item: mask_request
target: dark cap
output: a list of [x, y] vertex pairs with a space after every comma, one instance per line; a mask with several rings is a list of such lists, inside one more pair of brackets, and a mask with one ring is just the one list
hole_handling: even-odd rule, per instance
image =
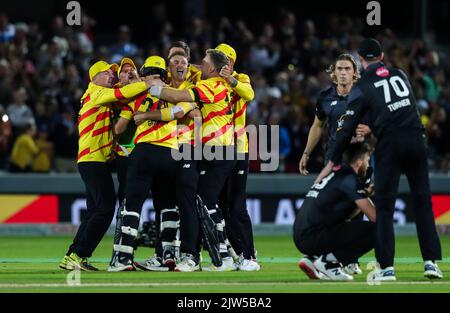
[[359, 47], [358, 54], [364, 58], [365, 59], [370, 59], [378, 57], [382, 54], [382, 47], [380, 43], [380, 42], [375, 39], [371, 38], [369, 38], [362, 41]]

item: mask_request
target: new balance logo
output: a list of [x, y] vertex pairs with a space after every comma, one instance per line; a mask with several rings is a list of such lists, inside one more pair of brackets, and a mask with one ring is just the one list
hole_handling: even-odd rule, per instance
[[244, 172], [244, 170], [240, 170], [239, 172], [238, 170], [238, 175], [244, 175], [245, 170]]
[[182, 168], [186, 168], [189, 169], [191, 165], [189, 164], [184, 164]]
[[200, 172], [200, 175], [205, 175], [206, 171], [205, 172], [204, 170]]
[[336, 101], [332, 101], [331, 104], [331, 106], [334, 106], [339, 102], [335, 100]]

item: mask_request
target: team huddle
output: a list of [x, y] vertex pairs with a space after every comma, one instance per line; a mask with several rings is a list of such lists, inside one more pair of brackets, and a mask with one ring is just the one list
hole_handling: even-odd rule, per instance
[[[247, 212], [245, 192], [248, 168], [248, 141], [245, 129], [246, 104], [255, 97], [248, 75], [236, 73], [233, 68], [237, 57], [235, 50], [227, 44], [220, 44], [214, 49], [207, 50], [201, 64], [197, 66], [189, 63], [190, 49], [184, 42], [175, 42], [168, 51], [167, 61], [159, 56], [149, 56], [139, 70], [131, 59], [124, 57], [119, 65], [98, 61], [89, 70], [90, 83], [82, 98], [78, 121], [79, 139], [78, 168], [86, 188], [87, 200], [87, 214], [60, 265], [64, 269], [98, 270], [88, 261], [110, 225], [115, 213], [116, 194], [109, 164], [113, 158], [116, 165], [119, 183], [118, 199], [120, 206], [117, 213], [112, 258], [107, 271], [115, 272], [139, 269], [150, 271], [176, 271], [189, 272], [201, 270], [212, 271], [258, 271], [260, 267], [256, 260], [251, 221]], [[134, 248], [139, 226], [142, 207], [151, 190], [157, 231], [155, 254], [148, 259], [140, 262], [134, 259]], [[201, 247], [208, 249], [213, 264], [201, 268]]]
[[[246, 186], [249, 162], [245, 115], [247, 103], [255, 98], [249, 76], [233, 71], [237, 56], [235, 50], [225, 43], [207, 51], [200, 66], [189, 64], [189, 48], [184, 42], [175, 42], [170, 49], [166, 60], [159, 56], [149, 56], [139, 71], [131, 58], [124, 58], [119, 65], [99, 61], [89, 69], [91, 82], [83, 96], [79, 117], [79, 144], [78, 167], [87, 192], [87, 214], [60, 265], [64, 269], [98, 270], [87, 261], [106, 232], [114, 216], [116, 199], [114, 184], [108, 164], [115, 157], [119, 183], [119, 206], [112, 256], [108, 271], [115, 272], [139, 269], [150, 271], [259, 271], [250, 218], [246, 208]], [[378, 266], [371, 279], [379, 281], [396, 280], [394, 265], [395, 240], [393, 226], [394, 205], [401, 172], [406, 174], [413, 195], [418, 236], [424, 264], [424, 276], [431, 279], [444, 277], [435, 261], [443, 259], [433, 216], [423, 129], [412, 88], [407, 77], [401, 70], [385, 66], [381, 44], [372, 38], [361, 43], [358, 53], [364, 73], [360, 75], [355, 59], [349, 54], [340, 55], [328, 70], [334, 85], [320, 94], [305, 150], [299, 164], [300, 173], [306, 175], [308, 160], [327, 127], [328, 137], [324, 168], [307, 194], [294, 224], [293, 237], [297, 249], [304, 254], [298, 265], [311, 279], [353, 280], [353, 275], [362, 273], [358, 259], [374, 248]], [[155, 254], [145, 261], [134, 260], [134, 245], [138, 232], [142, 207], [151, 190], [156, 216], [156, 241]], [[201, 248], [207, 249], [213, 264], [201, 268]], [[372, 172], [376, 181], [372, 185]]]

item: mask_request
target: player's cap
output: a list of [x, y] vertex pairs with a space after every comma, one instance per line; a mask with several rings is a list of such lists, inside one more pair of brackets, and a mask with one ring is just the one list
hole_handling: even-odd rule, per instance
[[236, 52], [232, 47], [227, 44], [223, 43], [221, 43], [214, 49], [217, 50], [218, 50], [222, 52], [229, 58], [236, 62], [236, 56], [237, 58]]
[[158, 56], [151, 56], [146, 59], [142, 68], [159, 68], [163, 70], [166, 70], [166, 63], [164, 59], [162, 57]]
[[140, 71], [140, 75], [143, 76], [157, 74], [161, 75], [161, 78], [166, 79], [167, 77], [166, 63], [164, 59], [162, 57], [158, 56], [150, 56], [145, 60], [144, 64], [141, 68]]
[[360, 45], [359, 47], [358, 54], [364, 58], [365, 59], [370, 59], [378, 57], [382, 54], [382, 48], [381, 43], [377, 40], [373, 38], [368, 38], [364, 40], [363, 40]]
[[127, 59], [126, 57], [122, 59], [119, 67], [118, 68], [117, 74], [119, 75], [124, 65], [127, 64], [131, 65], [134, 69], [137, 69], [132, 59], [128, 58]]
[[91, 81], [98, 73], [106, 71], [110, 69], [115, 72], [117, 71], [119, 66], [118, 65], [114, 63], [110, 64], [104, 61], [98, 61], [91, 66], [89, 70], [89, 76]]

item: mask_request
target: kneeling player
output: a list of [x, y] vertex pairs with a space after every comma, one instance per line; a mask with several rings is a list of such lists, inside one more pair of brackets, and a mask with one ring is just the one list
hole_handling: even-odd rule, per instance
[[[366, 143], [357, 143], [350, 146], [347, 152], [347, 160], [346, 164], [338, 168], [318, 183], [314, 184], [308, 193], [304, 202], [297, 216], [294, 226], [294, 241], [297, 247], [305, 256], [299, 263], [300, 268], [312, 279], [342, 280], [353, 280], [353, 276], [344, 273], [343, 267], [357, 259], [374, 248], [375, 240], [375, 209], [364, 188], [360, 177], [365, 176], [369, 163], [371, 149]], [[359, 220], [349, 221], [353, 216], [359, 213], [361, 210], [371, 222]]]

